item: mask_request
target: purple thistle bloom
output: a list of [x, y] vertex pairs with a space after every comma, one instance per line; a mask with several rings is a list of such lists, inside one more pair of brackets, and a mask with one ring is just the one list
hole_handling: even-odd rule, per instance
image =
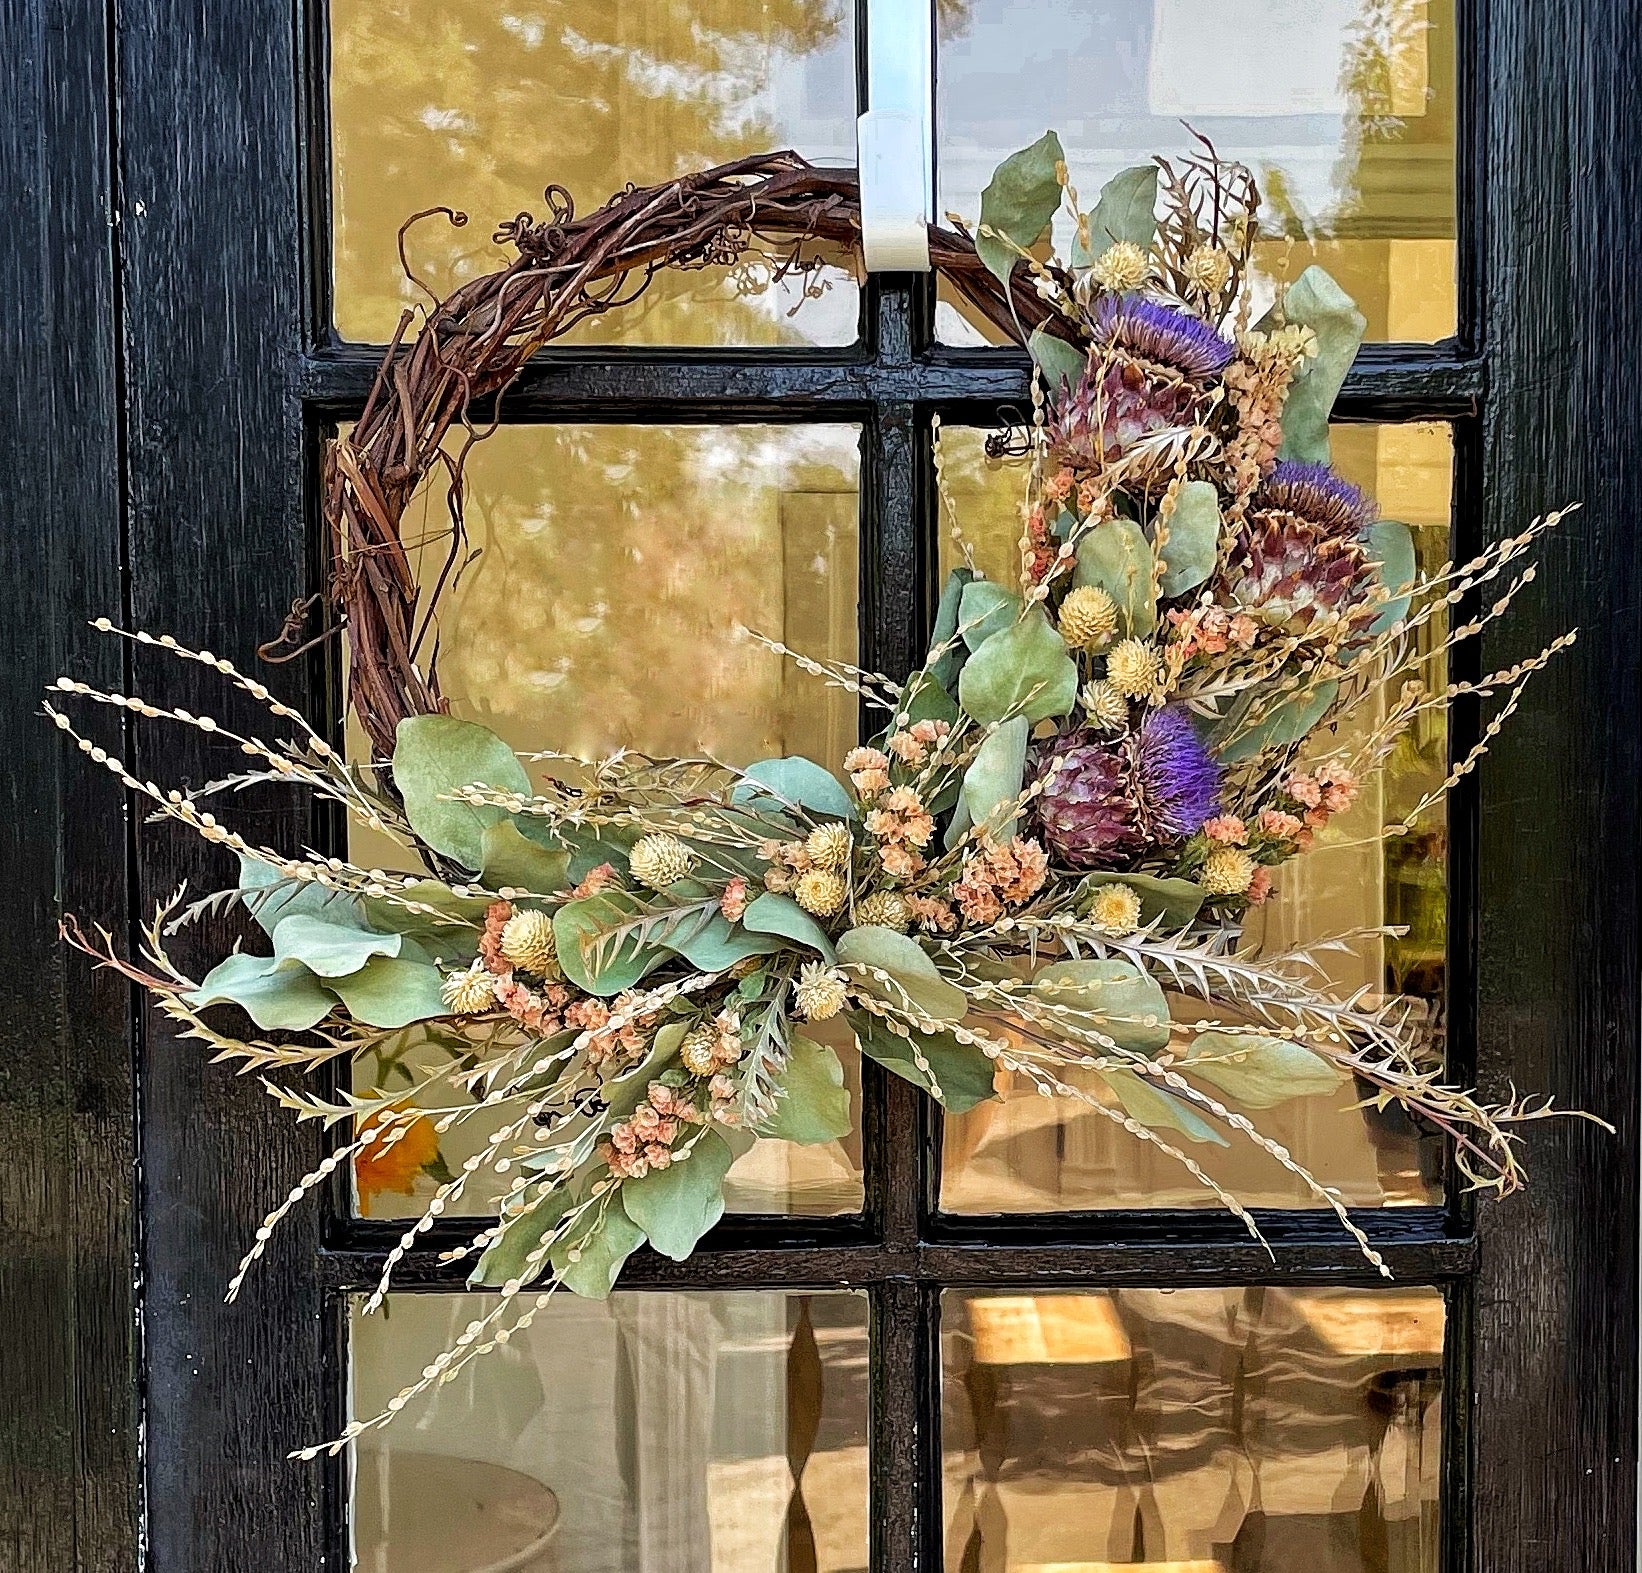
[[1365, 533], [1378, 516], [1374, 501], [1325, 465], [1285, 461], [1277, 464], [1261, 485], [1254, 501], [1255, 510], [1285, 512], [1302, 520], [1327, 536], [1353, 539]]
[[1197, 380], [1208, 379], [1226, 368], [1234, 349], [1209, 323], [1176, 309], [1135, 296], [1105, 296], [1098, 304], [1093, 332], [1096, 343], [1107, 345]]
[[1134, 778], [1144, 822], [1155, 839], [1191, 836], [1220, 811], [1221, 769], [1199, 739], [1188, 714], [1180, 706], [1167, 706], [1148, 715], [1134, 744]]

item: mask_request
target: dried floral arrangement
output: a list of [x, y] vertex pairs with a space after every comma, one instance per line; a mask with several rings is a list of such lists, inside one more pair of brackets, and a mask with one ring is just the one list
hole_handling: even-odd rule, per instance
[[[435, 1177], [434, 1195], [391, 1252], [372, 1309], [417, 1239], [484, 1177], [505, 1193], [500, 1212], [457, 1251], [496, 1302], [355, 1436], [528, 1323], [556, 1288], [603, 1296], [639, 1244], [682, 1259], [722, 1214], [725, 1174], [754, 1141], [834, 1141], [852, 1125], [841, 1062], [810, 1025], [842, 1017], [863, 1053], [957, 1111], [993, 1097], [1000, 1076], [1082, 1104], [1178, 1162], [1259, 1236], [1256, 1220], [1190, 1154], [1196, 1144], [1253, 1143], [1298, 1178], [1383, 1273], [1385, 1262], [1337, 1197], [1260, 1125], [1263, 1110], [1355, 1081], [1444, 1136], [1466, 1182], [1502, 1194], [1521, 1184], [1515, 1128], [1552, 1111], [1545, 1100], [1491, 1104], [1443, 1079], [1413, 1014], [1366, 993], [1336, 997], [1311, 951], [1259, 956], [1243, 942], [1242, 922], [1419, 718], [1462, 697], [1497, 700], [1492, 717], [1434, 797], [1471, 771], [1537, 671], [1572, 635], [1512, 668], [1429, 688], [1413, 653], [1422, 630], [1440, 654], [1476, 637], [1535, 576], [1528, 556], [1553, 515], [1466, 561], [1420, 572], [1408, 532], [1329, 468], [1328, 414], [1361, 339], [1364, 319], [1328, 275], [1310, 267], [1255, 321], [1248, 287], [1260, 197], [1248, 170], [1201, 151], [1118, 174], [1084, 212], [1052, 133], [998, 168], [975, 228], [932, 229], [933, 256], [977, 308], [1028, 345], [1037, 364], [1017, 582], [999, 585], [966, 566], [944, 588], [926, 662], [906, 679], [792, 657], [883, 716], [880, 731], [831, 769], [796, 756], [735, 768], [712, 759], [519, 755], [485, 727], [445, 714], [426, 636], [431, 618], [398, 531], [406, 503], [437, 461], [450, 428], [515, 376], [529, 354], [581, 316], [632, 300], [656, 270], [759, 252], [784, 270], [857, 227], [852, 177], [777, 154], [620, 196], [591, 217], [509, 225], [519, 260], [435, 306], [410, 346], [394, 342], [360, 423], [330, 448], [324, 486], [356, 705], [377, 757], [358, 765], [228, 660], [140, 632], [130, 637], [211, 667], [265, 706], [284, 737], [224, 734], [247, 758], [242, 772], [190, 792], [138, 780], [49, 703], [51, 718], [154, 808], [239, 856], [234, 887], [155, 914], [140, 963], [69, 923], [69, 938], [141, 983], [184, 1034], [264, 1078], [283, 1107], [336, 1132], [331, 1152], [264, 1220], [231, 1294], [286, 1213], [345, 1165]], [[250, 843], [204, 806], [212, 796], [269, 780], [304, 785], [421, 861], [413, 876]], [[170, 959], [177, 928], [237, 902], [267, 935], [194, 979]], [[62, 679], [64, 695], [224, 733], [214, 720]], [[436, 1138], [473, 1120], [486, 1128], [478, 1151], [451, 1172]], [[409, 1087], [381, 1073], [411, 1036], [436, 1059]], [[1044, 256], [1043, 237], [1064, 208], [1075, 236], [1068, 257]], [[1374, 693], [1393, 695], [1373, 726], [1343, 727]], [[454, 487], [451, 574], [460, 567], [460, 486]]]

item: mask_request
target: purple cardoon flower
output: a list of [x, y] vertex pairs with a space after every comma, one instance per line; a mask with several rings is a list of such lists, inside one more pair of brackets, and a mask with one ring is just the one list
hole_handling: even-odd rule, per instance
[[1232, 357], [1233, 347], [1205, 321], [1174, 308], [1134, 296], [1104, 296], [1098, 304], [1092, 334], [1097, 345], [1106, 345], [1158, 366], [1169, 368], [1188, 378], [1203, 381], [1223, 371]]
[[1257, 511], [1290, 514], [1331, 538], [1353, 538], [1363, 535], [1378, 517], [1374, 501], [1325, 465], [1286, 461], [1278, 463], [1263, 481], [1253, 502]]
[[1154, 840], [1194, 835], [1205, 821], [1219, 813], [1220, 767], [1199, 739], [1195, 727], [1183, 707], [1169, 706], [1153, 711], [1143, 723], [1134, 744], [1134, 782], [1142, 823]]

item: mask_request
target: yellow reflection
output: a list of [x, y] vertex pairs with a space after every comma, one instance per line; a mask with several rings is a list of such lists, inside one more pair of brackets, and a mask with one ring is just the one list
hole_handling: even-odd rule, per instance
[[1110, 1299], [1099, 1295], [1069, 1296], [981, 1296], [969, 1301], [976, 1364], [990, 1365], [1030, 1363], [1097, 1364], [1130, 1359], [1131, 1346]]
[[[834, 768], [856, 738], [855, 702], [746, 636], [749, 628], [816, 658], [856, 660], [858, 429], [851, 426], [505, 426], [471, 450], [465, 472], [467, 537], [460, 580], [440, 600], [437, 672], [454, 713], [489, 725], [520, 750], [556, 749], [595, 757], [620, 746], [684, 758], [706, 754], [740, 764], [779, 753], [804, 753]], [[441, 477], [407, 511], [403, 534], [415, 543], [420, 581], [432, 591], [451, 546]]]
[[[1274, 950], [1392, 924], [1408, 928], [1400, 938], [1369, 934], [1318, 958], [1337, 987], [1403, 996], [1427, 1021], [1430, 1054], [1439, 1059], [1443, 1049], [1447, 945], [1447, 820], [1442, 804], [1426, 812], [1413, 833], [1385, 843], [1370, 839], [1380, 826], [1398, 823], [1446, 774], [1448, 742], [1443, 716], [1429, 713], [1399, 746], [1383, 776], [1367, 783], [1356, 806], [1321, 833], [1316, 848], [1278, 871], [1274, 898], [1250, 916], [1249, 935]], [[945, 1119], [941, 1205], [948, 1211], [976, 1213], [1152, 1206], [1213, 1206], [1216, 1199], [1175, 1162], [1076, 1101], [1044, 1098], [1005, 1079], [1002, 1100]], [[1353, 1206], [1429, 1204], [1440, 1197], [1439, 1149], [1396, 1112], [1356, 1108], [1365, 1091], [1349, 1081], [1335, 1093], [1291, 1101], [1263, 1114], [1262, 1127]], [[1335, 426], [1332, 437], [1335, 466], [1379, 500], [1383, 514], [1411, 524], [1421, 566], [1432, 569], [1448, 557], [1453, 463], [1451, 431], [1441, 423]], [[1025, 460], [988, 460], [983, 430], [943, 426], [938, 440], [942, 470], [979, 569], [1007, 583], [1016, 579]], [[1288, 1171], [1247, 1142], [1193, 1150], [1206, 1171], [1250, 1206], [1315, 1208], [1317, 1198]], [[1119, 1107], [1096, 1079], [1072, 1077], [1111, 1108]], [[1419, 635], [1422, 650], [1440, 641], [1446, 624], [1440, 619]], [[1359, 725], [1377, 720], [1384, 695], [1366, 702]], [[942, 539], [942, 570], [958, 561], [955, 545]], [[1197, 1004], [1171, 1000], [1177, 1019], [1189, 1019]], [[1427, 662], [1427, 682], [1441, 683], [1441, 663]]]
[[1132, 1289], [1019, 1297], [1042, 1317], [1076, 1322], [1078, 1306], [1093, 1304], [1122, 1331], [1126, 1354], [1092, 1347], [1089, 1360], [1046, 1360], [1033, 1340], [999, 1340], [995, 1297], [950, 1292], [943, 1298], [943, 1460], [946, 1569], [999, 1568], [1014, 1573], [1127, 1568], [1288, 1573], [1309, 1567], [1349, 1573], [1432, 1573], [1438, 1563], [1443, 1302], [1434, 1289], [1296, 1291], [1257, 1286], [1182, 1290]]
[[[411, 213], [441, 205], [466, 211], [471, 221], [460, 230], [435, 217], [413, 228], [406, 247], [415, 273], [440, 294], [507, 259], [491, 238], [495, 226], [524, 209], [545, 218], [544, 186], [567, 188], [579, 212], [591, 211], [627, 182], [647, 184], [756, 152], [791, 147], [819, 162], [854, 163], [854, 9], [844, 0], [697, 0], [607, 0], [500, 7], [483, 0], [331, 0], [329, 8], [333, 276], [336, 330], [346, 340], [386, 342], [405, 307], [426, 305], [426, 296], [402, 276], [395, 233]], [[858, 296], [850, 272], [833, 264], [822, 297], [807, 300], [798, 278], [770, 286], [754, 267], [665, 273], [637, 305], [579, 326], [567, 341], [661, 344], [849, 343], [856, 338]]]
[[[1455, 37], [1453, 0], [1360, 0], [1256, 5], [1217, 0], [1156, 0], [1150, 5], [1076, 7], [1053, 0], [955, 0], [944, 7], [939, 72], [940, 208], [975, 217], [981, 191], [999, 160], [1053, 127], [1059, 131], [1079, 190], [1091, 195], [1117, 169], [1187, 149], [1182, 119], [1212, 139], [1220, 153], [1249, 163], [1266, 197], [1268, 239], [1258, 253], [1263, 295], [1314, 261], [1329, 269], [1365, 312], [1373, 340], [1437, 340], [1455, 333]], [[943, 290], [936, 324], [944, 342], [977, 343], [992, 337]]]

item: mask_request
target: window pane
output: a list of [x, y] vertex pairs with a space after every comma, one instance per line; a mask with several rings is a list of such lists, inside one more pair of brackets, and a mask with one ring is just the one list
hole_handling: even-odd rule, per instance
[[945, 1295], [943, 1307], [943, 1459], [947, 1573], [987, 1567], [1045, 1573], [1113, 1573], [1117, 1566], [1199, 1573], [1432, 1573], [1437, 1567], [1444, 1303], [1436, 1290], [1296, 1290], [1256, 1287], [1182, 1291], [1143, 1289], [1035, 1296]]
[[[1074, 5], [1062, 0], [971, 0], [962, 6], [943, 7], [938, 80], [939, 207], [975, 219], [981, 191], [1001, 159], [1055, 127], [1085, 205], [1116, 170], [1188, 149], [1183, 120], [1251, 167], [1266, 199], [1261, 265], [1267, 281], [1294, 278], [1311, 261], [1325, 266], [1357, 301], [1374, 340], [1433, 341], [1455, 333], [1455, 33], [1453, 0], [1114, 0]], [[943, 342], [973, 345], [987, 340], [944, 293], [936, 324]]]
[[[1448, 741], [1443, 717], [1436, 712], [1401, 744], [1382, 776], [1366, 783], [1356, 806], [1320, 832], [1316, 848], [1276, 870], [1276, 894], [1251, 916], [1249, 935], [1274, 951], [1369, 927], [1407, 926], [1404, 937], [1361, 939], [1321, 959], [1340, 990], [1402, 995], [1425, 1022], [1424, 1053], [1440, 1064], [1445, 1050], [1447, 821], [1440, 801], [1409, 836], [1357, 845], [1380, 825], [1395, 824], [1447, 773]], [[1075, 1100], [1045, 1099], [1029, 1088], [1006, 1087], [1003, 1099], [946, 1119], [941, 1204], [948, 1211], [975, 1213], [1147, 1206], [1216, 1206], [1215, 1197], [1174, 1162]], [[1354, 1107], [1368, 1088], [1347, 1083], [1337, 1094], [1296, 1100], [1261, 1113], [1259, 1125], [1351, 1206], [1432, 1204], [1441, 1196], [1441, 1146], [1397, 1111]], [[1452, 466], [1452, 431], [1442, 423], [1335, 426], [1333, 460], [1341, 473], [1377, 498], [1384, 514], [1411, 524], [1422, 568], [1435, 569], [1449, 554]], [[1013, 584], [1026, 461], [987, 459], [983, 430], [942, 427], [939, 459], [979, 568]], [[1229, 1148], [1193, 1148], [1206, 1171], [1251, 1207], [1313, 1207], [1316, 1198], [1272, 1158], [1246, 1142]], [[1439, 618], [1419, 636], [1425, 649], [1441, 641], [1446, 624]], [[1068, 1079], [1098, 1092], [1102, 1084], [1080, 1072]], [[1378, 720], [1379, 701], [1364, 707], [1362, 725]], [[943, 540], [943, 567], [952, 566], [954, 547]], [[1172, 999], [1178, 1019], [1194, 1002]]]
[[[737, 632], [750, 627], [815, 658], [856, 661], [859, 429], [851, 426], [641, 426], [583, 424], [503, 427], [471, 450], [465, 474], [468, 566], [441, 599], [438, 671], [454, 714], [491, 726], [522, 752], [551, 748], [597, 757], [624, 745], [660, 755], [713, 755], [734, 764], [796, 752], [835, 767], [858, 735], [856, 702]], [[854, 1134], [844, 1142], [812, 1147], [762, 1141], [737, 1163], [728, 1180], [729, 1204], [738, 1211], [827, 1214], [860, 1208], [860, 1143]], [[430, 591], [445, 567], [451, 544], [443, 490], [437, 483], [412, 502], [402, 526]], [[375, 1217], [421, 1212], [434, 1180], [396, 1172], [361, 1174], [360, 1206]], [[476, 1118], [445, 1133], [438, 1157], [453, 1169], [484, 1144], [489, 1130]], [[409, 1086], [426, 1054], [408, 1036], [398, 1071], [356, 1066], [364, 1082]], [[393, 867], [398, 848], [354, 826], [350, 856], [365, 867]], [[497, 1197], [481, 1187], [465, 1194], [458, 1210], [492, 1212]], [[350, 756], [363, 759], [369, 750], [357, 727], [350, 732]], [[847, 1076], [857, 1077], [857, 1057], [846, 1042]]]
[[[457, 230], [437, 216], [415, 225], [406, 241], [414, 272], [440, 294], [506, 260], [491, 233], [522, 209], [545, 218], [544, 186], [566, 187], [581, 214], [595, 209], [627, 182], [645, 185], [752, 153], [791, 147], [817, 162], [854, 164], [854, 38], [850, 0], [604, 0], [576, 7], [538, 3], [499, 7], [486, 0], [329, 0], [334, 312], [337, 332], [348, 341], [387, 342], [404, 308], [426, 304], [426, 296], [402, 276], [395, 235], [409, 214], [438, 205], [464, 210], [471, 222]], [[857, 338], [858, 301], [852, 259], [834, 257], [819, 278], [828, 288], [812, 299], [797, 275], [763, 289], [769, 271], [755, 265], [663, 274], [636, 305], [578, 326], [564, 342], [655, 344], [845, 344]]]
[[[619, 1292], [603, 1302], [556, 1295], [526, 1327], [355, 1443], [351, 1522], [354, 1564], [363, 1573], [647, 1573], [654, 1569], [726, 1573], [783, 1568], [862, 1569], [867, 1563], [867, 1309], [864, 1295]], [[355, 1417], [371, 1418], [470, 1322], [495, 1308], [494, 1296], [398, 1294], [373, 1316], [352, 1315], [350, 1404]]]

